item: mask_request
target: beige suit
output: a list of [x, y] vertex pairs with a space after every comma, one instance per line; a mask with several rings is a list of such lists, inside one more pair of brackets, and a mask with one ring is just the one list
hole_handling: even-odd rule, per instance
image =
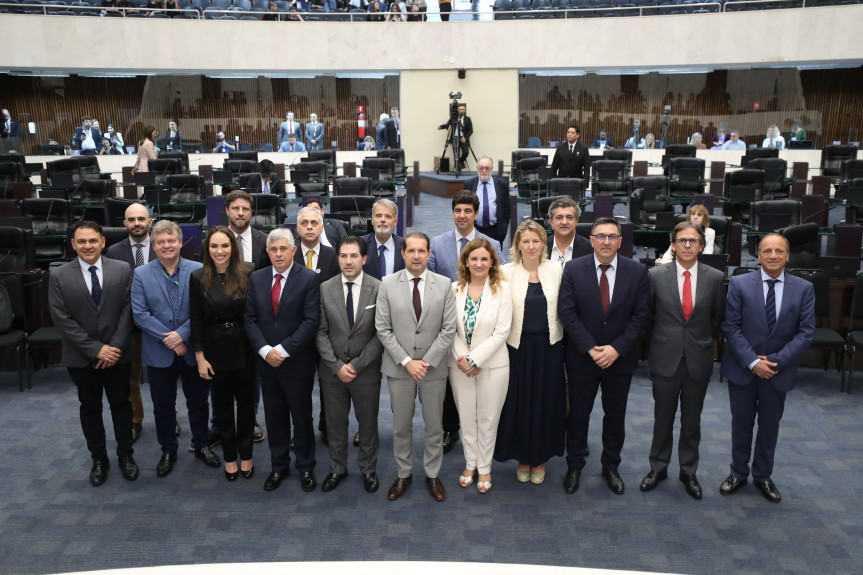
[[[460, 418], [466, 469], [477, 469], [480, 474], [490, 473], [500, 415], [507, 394], [509, 379], [509, 354], [505, 344], [512, 322], [512, 299], [508, 283], [503, 282], [495, 294], [486, 280], [471, 340], [471, 345], [467, 345], [464, 321], [467, 296], [467, 286], [461, 290], [453, 283], [457, 319], [457, 330], [449, 360], [449, 376]], [[457, 366], [458, 357], [468, 356], [482, 371], [475, 377], [468, 377]]]

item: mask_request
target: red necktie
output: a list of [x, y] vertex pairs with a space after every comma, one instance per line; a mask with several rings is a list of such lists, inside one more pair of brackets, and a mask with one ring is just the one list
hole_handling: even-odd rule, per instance
[[274, 277], [274, 281], [271, 292], [271, 301], [274, 317], [277, 313], [281, 292], [281, 283], [282, 275], [277, 273]]
[[690, 273], [688, 270], [683, 272], [685, 277], [683, 285], [682, 304], [683, 313], [685, 321], [688, 321], [693, 309], [692, 295], [691, 286]]
[[600, 277], [599, 286], [603, 310], [604, 314], [607, 315], [610, 305], [610, 294], [609, 283], [606, 274], [607, 269], [610, 267], [610, 264], [600, 264], [600, 266], [602, 273]]
[[418, 287], [421, 278], [413, 278], [412, 281], [414, 282], [413, 293], [413, 305], [415, 313], [417, 320], [421, 319], [420, 318], [422, 309], [421, 304], [421, 299]]

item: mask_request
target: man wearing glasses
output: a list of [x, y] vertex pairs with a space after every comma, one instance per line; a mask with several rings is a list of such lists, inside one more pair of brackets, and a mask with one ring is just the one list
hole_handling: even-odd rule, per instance
[[625, 435], [625, 413], [632, 375], [638, 364], [635, 346], [648, 321], [650, 285], [646, 268], [632, 259], [618, 256], [621, 240], [621, 231], [616, 219], [603, 217], [596, 220], [591, 233], [591, 243], [595, 253], [570, 261], [564, 267], [557, 312], [566, 333], [566, 365], [570, 402], [566, 443], [568, 468], [563, 485], [568, 494], [578, 490], [581, 471], [584, 466], [590, 417], [597, 391], [601, 388], [604, 415], [602, 438], [603, 448], [601, 457], [602, 473], [609, 488], [618, 495], [624, 494], [624, 483], [618, 472]]
[[566, 262], [592, 253], [593, 249], [589, 240], [577, 235], [576, 230], [581, 211], [576, 202], [571, 197], [565, 196], [554, 200], [549, 207], [547, 216], [553, 231], [547, 241], [547, 249], [550, 261], [558, 263], [563, 268]]
[[653, 321], [650, 333], [649, 367], [653, 383], [654, 417], [653, 438], [649, 456], [650, 470], [640, 485], [641, 491], [650, 491], [666, 478], [673, 445], [673, 430], [678, 401], [680, 405], [680, 434], [678, 444], [679, 478], [684, 484], [686, 492], [695, 499], [702, 499], [702, 489], [695, 475], [699, 460], [700, 419], [709, 379], [713, 371], [713, 339], [720, 329], [725, 307], [724, 273], [697, 261], [705, 245], [704, 231], [700, 225], [684, 222], [677, 225], [672, 232], [672, 250], [676, 261], [653, 268], [650, 273], [650, 299]]
[[478, 176], [470, 179], [465, 183], [465, 188], [475, 193], [479, 200], [479, 207], [475, 228], [482, 233], [496, 240], [502, 247], [507, 234], [511, 217], [511, 208], [509, 200], [509, 186], [506, 180], [492, 175], [493, 165], [493, 159], [487, 156], [482, 156], [477, 163]]

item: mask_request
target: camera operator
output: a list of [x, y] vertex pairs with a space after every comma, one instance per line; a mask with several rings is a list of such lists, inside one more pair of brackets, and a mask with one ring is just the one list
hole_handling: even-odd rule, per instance
[[457, 105], [457, 113], [453, 118], [452, 113], [450, 120], [442, 125], [438, 126], [438, 130], [444, 130], [452, 124], [460, 143], [460, 151], [457, 169], [460, 170], [464, 168], [467, 157], [470, 151], [470, 138], [473, 132], [472, 123], [470, 117], [466, 116], [466, 104], [454, 102], [450, 105]]

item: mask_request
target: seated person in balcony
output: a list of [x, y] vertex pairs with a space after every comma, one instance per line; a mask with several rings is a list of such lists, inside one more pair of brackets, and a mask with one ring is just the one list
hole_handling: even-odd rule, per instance
[[374, 137], [369, 135], [362, 140], [364, 141], [357, 144], [357, 151], [374, 151], [376, 148], [375, 141]]
[[285, 21], [303, 21], [303, 17], [299, 14], [296, 6], [292, 5], [289, 8], [289, 14]]
[[407, 21], [412, 22], [418, 22], [423, 21], [424, 17], [422, 13], [421, 6], [417, 3], [413, 3], [410, 7], [409, 12], [407, 16]]
[[106, 136], [110, 139], [113, 149], [112, 154], [118, 154], [122, 155], [126, 154], [125, 145], [124, 140], [121, 133], [117, 132], [113, 124], [108, 124]]
[[385, 17], [384, 15], [387, 10], [386, 4], [381, 2], [377, 0], [374, 0], [370, 5], [368, 10], [369, 14], [366, 21], [384, 21]]
[[652, 133], [648, 133], [644, 138], [644, 144], [643, 149], [655, 149], [656, 146], [655, 141], [655, 137]]
[[792, 120], [791, 126], [789, 132], [786, 133], [785, 138], [786, 141], [802, 141], [807, 140], [807, 136], [806, 131], [802, 128], [800, 119], [796, 118]]
[[762, 144], [762, 148], [772, 148], [781, 150], [785, 149], [785, 138], [779, 134], [778, 126], [772, 124], [768, 129], [764, 140]]
[[401, 2], [395, 2], [395, 1], [391, 3], [390, 10], [386, 17], [386, 22], [402, 22], [407, 21], [407, 10], [406, 5], [403, 1]]
[[281, 198], [285, 198], [286, 194], [284, 184], [274, 173], [274, 163], [268, 159], [264, 159], [259, 163], [260, 177], [253, 177], [248, 180], [247, 185], [249, 193], [255, 193], [274, 194]]
[[230, 142], [230, 141], [226, 139], [225, 134], [222, 130], [217, 133], [217, 141], [211, 152], [218, 153], [227, 153], [236, 149]]
[[116, 12], [117, 5], [117, 0], [101, 0], [100, 6], [104, 9], [99, 12], [104, 16], [109, 12]]
[[706, 145], [703, 142], [703, 137], [700, 132], [696, 132], [691, 135], [689, 142], [689, 145], [692, 145], [696, 147], [696, 149], [706, 149]]
[[746, 151], [746, 145], [744, 141], [739, 138], [739, 134], [736, 130], [732, 130], [730, 134], [730, 139], [723, 144], [721, 148], [723, 150], [737, 150]]
[[82, 155], [97, 155], [98, 151], [97, 145], [101, 143], [102, 135], [100, 131], [92, 126], [92, 119], [88, 116], [82, 116], [82, 126], [76, 127], [73, 139], [73, 144], [74, 148], [81, 151]]
[[296, 7], [298, 11], [303, 12], [309, 12], [311, 7], [309, 0], [293, 0], [291, 5]]
[[717, 130], [714, 135], [711, 142], [711, 148], [709, 149], [716, 150], [722, 149], [723, 144], [728, 140], [728, 133], [726, 124], [723, 122], [718, 122]]
[[613, 148], [613, 140], [607, 136], [607, 132], [605, 128], [600, 129], [599, 136], [592, 142], [591, 146], [592, 148], [609, 149]]
[[[165, 0], [164, 7], [171, 10], [179, 10], [180, 6], [177, 0]], [[179, 12], [168, 11], [167, 13], [169, 17], [173, 18], [179, 14]]]
[[98, 155], [119, 155], [121, 152], [116, 151], [112, 146], [110, 137], [107, 134], [103, 136], [100, 149], [99, 150]]
[[163, 13], [164, 4], [164, 0], [147, 0], [146, 8], [152, 10], [147, 13], [148, 16], [159, 13]]
[[278, 14], [279, 8], [277, 2], [271, 0], [268, 5], [268, 12], [262, 16], [262, 20], [267, 21], [280, 21], [280, 15]]
[[279, 148], [278, 152], [306, 152], [306, 148], [302, 142], [298, 142], [294, 134], [288, 134], [288, 140], [282, 143]]
[[185, 139], [183, 135], [178, 129], [178, 125], [176, 121], [173, 120], [169, 121], [169, 126], [164, 138], [162, 147], [167, 151], [181, 150], [183, 141]]
[[625, 143], [624, 148], [629, 149], [643, 149], [645, 145], [645, 141], [644, 138], [641, 138], [637, 131]]
[[[687, 217], [688, 222], [699, 225], [704, 229], [705, 235], [705, 245], [702, 253], [707, 254], [713, 254], [716, 234], [715, 230], [710, 228], [709, 217], [709, 211], [702, 205], [698, 204], [690, 207]], [[670, 245], [661, 258], [658, 258], [655, 263], [659, 265], [674, 261], [674, 254]]]

